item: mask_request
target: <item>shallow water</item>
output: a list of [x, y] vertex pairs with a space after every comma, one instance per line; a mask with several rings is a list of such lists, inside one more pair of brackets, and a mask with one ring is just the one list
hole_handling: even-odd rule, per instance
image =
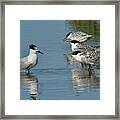
[[[99, 68], [95, 68], [93, 67], [92, 71], [92, 75], [89, 75], [89, 73], [87, 69], [83, 69], [80, 65], [79, 63], [72, 61], [71, 63], [71, 60], [68, 55], [71, 50], [69, 44], [70, 43], [65, 42], [64, 39], [65, 35], [69, 30], [66, 25], [66, 21], [21, 21], [21, 30], [20, 28], [21, 34], [20, 32], [21, 40], [21, 48], [20, 53], [21, 51], [21, 57], [26, 56], [28, 52], [28, 48], [29, 44], [33, 44], [37, 45], [40, 50], [45, 54], [41, 55], [38, 55], [39, 59], [38, 64], [32, 69], [31, 70], [29, 76], [25, 73], [21, 73], [20, 80], [20, 99], [23, 100], [76, 100], [99, 100], [100, 98], [100, 70]], [[97, 45], [98, 43], [92, 41], [87, 44]]]

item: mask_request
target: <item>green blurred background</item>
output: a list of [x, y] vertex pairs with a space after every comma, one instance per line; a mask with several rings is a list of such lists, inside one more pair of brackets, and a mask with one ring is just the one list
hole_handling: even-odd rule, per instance
[[92, 36], [93, 40], [98, 41], [100, 41], [100, 20], [67, 20], [66, 22], [70, 28], [68, 29], [73, 29], [77, 31], [79, 30], [87, 33], [92, 35], [93, 37]]

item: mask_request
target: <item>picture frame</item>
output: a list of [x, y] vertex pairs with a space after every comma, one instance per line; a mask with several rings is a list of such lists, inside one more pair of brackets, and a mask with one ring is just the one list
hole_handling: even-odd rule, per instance
[[[1, 63], [0, 66], [1, 70], [0, 75], [1, 80], [0, 83], [1, 88], [0, 91], [0, 109], [1, 107], [0, 118], [3, 119], [119, 119], [119, 18], [120, 10], [119, 12], [120, 5], [119, 1], [115, 0], [101, 1], [84, 1], [80, 0], [76, 1], [68, 0], [70, 1], [65, 0], [67, 1], [2, 1], [1, 4], [1, 40], [0, 44], [1, 48], [1, 57], [0, 55], [1, 61], [0, 59]], [[26, 113], [22, 115], [6, 115], [5, 113], [7, 104], [6, 106], [5, 102], [6, 100], [5, 94], [5, 90], [6, 86], [5, 81], [6, 77], [5, 74], [6, 70], [5, 57], [6, 57], [5, 50], [6, 39], [5, 34], [5, 19], [6, 21], [5, 12], [5, 5], [27, 5], [25, 6], [32, 5], [111, 5], [115, 6], [115, 42], [114, 40], [115, 46], [115, 82], [115, 114], [103, 115], [78, 115], [80, 114], [74, 115], [55, 115], [57, 114], [53, 115], [46, 114], [40, 115], [26, 115]]]

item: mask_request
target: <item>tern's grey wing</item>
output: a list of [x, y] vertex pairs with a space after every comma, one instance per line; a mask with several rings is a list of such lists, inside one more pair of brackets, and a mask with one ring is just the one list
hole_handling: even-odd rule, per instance
[[96, 64], [98, 64], [100, 61], [100, 51], [96, 51], [96, 49], [94, 50], [89, 51], [88, 55], [87, 53], [87, 58], [89, 62]]
[[71, 35], [71, 39], [74, 40], [79, 40], [77, 41], [81, 40], [83, 33], [84, 32], [75, 32]]
[[86, 53], [94, 49], [94, 48], [91, 47], [87, 45], [86, 46], [79, 44], [77, 46], [77, 50], [81, 51], [82, 52]]
[[92, 35], [89, 35], [86, 33], [78, 31], [79, 32], [72, 32], [70, 36], [69, 37], [70, 40], [76, 40], [80, 42], [81, 43], [82, 43], [88, 40], [88, 38]]
[[20, 61], [20, 69], [27, 69], [28, 68], [30, 64], [27, 57], [23, 57], [25, 58], [21, 58]]

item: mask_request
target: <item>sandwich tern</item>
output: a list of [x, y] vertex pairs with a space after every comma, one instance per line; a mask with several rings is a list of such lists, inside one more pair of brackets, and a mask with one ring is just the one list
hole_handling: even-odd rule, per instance
[[91, 75], [91, 68], [94, 64], [94, 66], [99, 66], [100, 64], [100, 50], [97, 48], [92, 48], [94, 49], [90, 48], [92, 49], [87, 49], [85, 50], [83, 49], [72, 52], [72, 57], [77, 61], [81, 63], [82, 67], [83, 67], [84, 64], [86, 66], [87, 64], [89, 68], [88, 69]]
[[94, 65], [99, 62], [100, 56], [100, 51], [97, 49], [94, 48], [90, 50], [89, 48], [87, 51], [87, 48], [85, 52], [85, 50], [80, 50], [72, 52], [72, 54], [73, 58], [80, 62], [85, 64]]
[[37, 53], [39, 53], [44, 54], [38, 50], [36, 45], [32, 44], [29, 46], [29, 55], [20, 59], [20, 69], [23, 70], [28, 70], [28, 75], [30, 70], [30, 69], [34, 67], [37, 63], [38, 61], [38, 57]]
[[82, 43], [88, 40], [93, 36], [91, 35], [87, 35], [89, 34], [79, 31], [75, 32], [71, 32], [67, 33], [65, 38], [66, 40], [66, 41], [70, 42], [68, 41], [76, 40], [80, 42], [81, 43]]

